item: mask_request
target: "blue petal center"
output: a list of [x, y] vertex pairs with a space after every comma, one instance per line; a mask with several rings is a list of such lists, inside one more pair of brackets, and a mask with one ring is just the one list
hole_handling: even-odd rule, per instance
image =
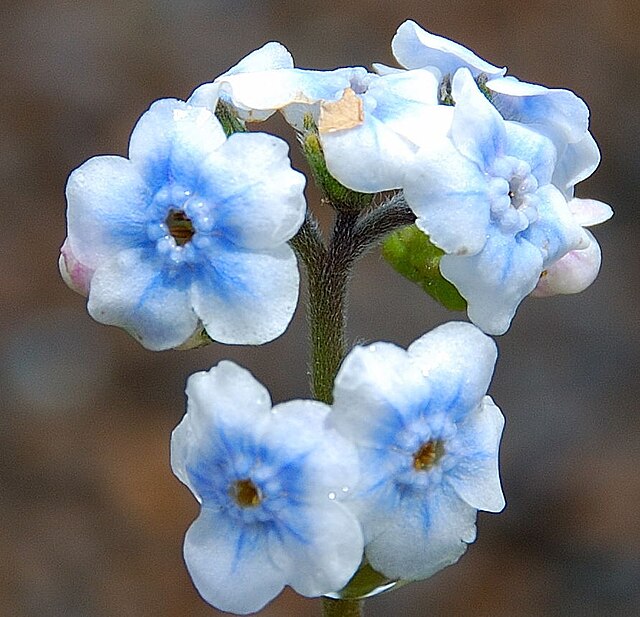
[[210, 202], [200, 197], [190, 189], [171, 183], [164, 186], [156, 192], [150, 206], [150, 221], [147, 227], [147, 235], [155, 247], [155, 251], [162, 261], [171, 267], [183, 264], [194, 264], [206, 262], [207, 251], [212, 245], [212, 236], [216, 236], [216, 222], [213, 215], [214, 209]]

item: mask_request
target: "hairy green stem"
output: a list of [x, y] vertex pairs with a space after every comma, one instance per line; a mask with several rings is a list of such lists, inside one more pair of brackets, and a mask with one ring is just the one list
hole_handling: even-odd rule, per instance
[[416, 217], [406, 205], [402, 195], [394, 195], [380, 206], [362, 213], [337, 209], [335, 226], [329, 246], [325, 245], [316, 220], [309, 212], [298, 234], [291, 240], [291, 244], [307, 268], [309, 291], [307, 317], [310, 331], [311, 353], [311, 387], [313, 398], [330, 404], [332, 400], [333, 382], [346, 351], [345, 335], [347, 287], [355, 260], [389, 233], [414, 222]]
[[[346, 312], [347, 288], [355, 260], [390, 232], [413, 223], [415, 218], [400, 195], [395, 195], [379, 206], [361, 213], [338, 208], [332, 237], [327, 247], [324, 241], [317, 222], [311, 213], [307, 213], [304, 223], [298, 233], [290, 243], [306, 267], [308, 278], [308, 297], [307, 318], [310, 332], [311, 354], [310, 366], [312, 395], [317, 400], [330, 404], [333, 400], [333, 387], [335, 378], [346, 351]], [[359, 600], [336, 600], [323, 598], [323, 617], [363, 617], [363, 602]]]
[[400, 228], [413, 224], [416, 219], [415, 215], [407, 205], [402, 194], [392, 196], [380, 206], [364, 214], [358, 221], [353, 231], [353, 250], [356, 257], [364, 253], [390, 233]]
[[309, 292], [308, 316], [311, 342], [311, 384], [313, 397], [323, 402], [330, 404], [333, 398], [333, 383], [340, 364], [346, 352], [345, 332], [346, 328], [346, 305], [347, 287], [355, 257], [350, 247], [350, 238], [357, 218], [356, 214], [338, 213], [336, 220], [333, 237], [321, 263], [308, 272]]

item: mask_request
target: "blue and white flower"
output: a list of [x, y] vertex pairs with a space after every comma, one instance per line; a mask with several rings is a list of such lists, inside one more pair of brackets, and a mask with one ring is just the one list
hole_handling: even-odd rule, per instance
[[325, 424], [330, 407], [319, 402], [297, 400], [272, 407], [268, 391], [246, 370], [227, 360], [208, 371], [191, 375], [187, 387], [187, 412], [171, 437], [171, 459], [174, 472], [190, 489], [201, 504], [200, 514], [187, 532], [184, 547], [184, 557], [195, 586], [206, 601], [222, 610], [243, 614], [257, 611], [289, 585], [303, 596], [317, 596], [339, 590], [347, 583], [359, 565], [362, 557], [363, 539], [359, 523], [342, 501], [358, 480], [358, 460], [354, 446]]
[[294, 68], [293, 60], [287, 49], [279, 43], [270, 42], [252, 53], [211, 83], [204, 84], [194, 91], [189, 100], [192, 105], [201, 105], [214, 110], [219, 98], [229, 103], [244, 121], [264, 121], [276, 111], [281, 111], [289, 123], [298, 130], [302, 130], [304, 115], [311, 115], [317, 123], [328, 170], [345, 186], [361, 192], [377, 192], [401, 187], [404, 166], [417, 150], [417, 144], [429, 140], [434, 133], [438, 133], [448, 124], [440, 118], [450, 110], [437, 107], [438, 82], [433, 73], [427, 70], [397, 71], [384, 75], [370, 73], [361, 67], [348, 67], [325, 71]]
[[452, 322], [439, 327], [417, 340], [406, 350], [390, 343], [378, 343], [354, 348], [345, 359], [336, 379], [330, 423], [356, 444], [360, 456], [361, 480], [349, 503], [360, 519], [365, 535], [365, 554], [372, 567], [391, 579], [416, 580], [428, 577], [444, 567], [456, 562], [476, 536], [476, 510], [500, 511], [504, 506], [498, 471], [498, 448], [504, 421], [502, 414], [486, 393], [497, 356], [495, 343], [471, 324]]
[[404, 187], [406, 200], [417, 216], [417, 224], [445, 254], [439, 263], [443, 276], [453, 283], [468, 303], [468, 313], [471, 320], [489, 334], [502, 334], [507, 330], [521, 300], [535, 288], [542, 272], [571, 250], [585, 247], [584, 233], [569, 209], [564, 194], [551, 183], [557, 160], [557, 153], [551, 141], [528, 126], [504, 120], [479, 89], [470, 71], [461, 67], [452, 80], [452, 95], [456, 101], [448, 137], [433, 141], [418, 152], [412, 164], [408, 166]]
[[248, 122], [264, 121], [277, 111], [281, 111], [290, 123], [297, 128], [301, 129], [305, 113], [317, 113], [321, 101], [336, 101], [342, 97], [344, 90], [351, 87], [353, 79], [361, 78], [368, 72], [362, 67], [349, 67], [326, 71], [295, 68], [291, 53], [279, 42], [270, 42], [250, 53], [237, 64], [211, 82], [200, 85], [187, 100], [191, 105], [207, 107], [214, 112], [219, 99], [224, 100], [236, 110], [240, 118]]
[[69, 255], [91, 275], [88, 290], [88, 310], [97, 321], [125, 328], [149, 349], [158, 350], [180, 346], [204, 329], [210, 338], [224, 343], [259, 344], [276, 338], [286, 329], [297, 304], [299, 277], [295, 255], [287, 243], [300, 227], [305, 213], [304, 176], [291, 168], [286, 142], [262, 133], [235, 134], [227, 138], [217, 118], [209, 111], [172, 98], [156, 101], [137, 123], [130, 138], [129, 157], [101, 156], [90, 159], [72, 173], [67, 184], [68, 236], [60, 269], [68, 276]]
[[483, 81], [488, 96], [504, 118], [532, 126], [553, 140], [558, 153], [558, 162], [552, 182], [568, 197], [573, 196], [574, 185], [592, 174], [600, 162], [599, 150], [592, 136], [588, 131], [589, 111], [585, 103], [572, 92], [564, 89], [550, 89], [540, 85], [522, 82], [512, 76], [505, 76], [506, 69], [494, 66], [477, 56], [470, 50], [454, 42], [426, 31], [414, 22], [409, 20], [400, 25], [392, 42], [392, 50], [399, 63], [407, 69], [428, 68], [433, 71], [445, 89], [459, 68], [466, 67], [475, 78]]
[[382, 75], [370, 73], [352, 81], [352, 86], [338, 103], [325, 102], [321, 103], [318, 124], [320, 138], [328, 169], [333, 176], [350, 189], [366, 193], [373, 193], [402, 187], [406, 167], [414, 157], [420, 146], [446, 133], [450, 120], [451, 109], [438, 104], [438, 82], [431, 72], [421, 69], [409, 71], [397, 71]]

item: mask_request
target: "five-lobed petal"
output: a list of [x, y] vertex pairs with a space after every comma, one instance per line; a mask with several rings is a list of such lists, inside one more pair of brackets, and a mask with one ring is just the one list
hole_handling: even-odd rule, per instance
[[249, 372], [229, 361], [224, 361], [209, 371], [194, 374], [187, 384], [188, 407], [185, 416], [172, 435], [171, 451], [173, 472], [189, 487], [201, 504], [201, 513], [186, 534], [184, 549], [185, 560], [196, 587], [206, 600], [222, 610], [245, 614], [259, 610], [287, 585], [306, 596], [317, 596], [338, 590], [346, 584], [360, 563], [363, 549], [363, 538], [359, 523], [342, 501], [358, 480], [358, 461], [354, 446], [325, 423], [329, 407], [316, 401], [293, 401], [272, 407], [268, 392]]
[[[60, 269], [75, 288], [88, 292], [88, 310], [97, 321], [125, 328], [149, 349], [158, 350], [183, 345], [202, 325], [211, 339], [231, 344], [260, 344], [278, 337], [288, 325], [297, 304], [299, 275], [295, 256], [287, 242], [299, 229], [305, 214], [304, 176], [291, 168], [286, 142], [264, 133], [226, 135], [210, 110], [173, 99], [158, 100], [141, 118], [132, 133], [129, 157], [103, 156], [92, 158], [72, 173], [67, 184], [68, 236]], [[92, 276], [89, 285], [75, 283], [71, 271], [78, 273], [78, 263]]]
[[468, 312], [472, 321], [489, 334], [502, 334], [507, 330], [519, 304], [535, 287], [543, 270], [570, 251], [581, 247], [585, 236], [572, 215], [562, 192], [551, 183], [556, 162], [556, 151], [552, 141], [526, 125], [504, 120], [479, 89], [469, 69], [464, 67], [457, 70], [452, 81], [452, 94], [457, 103], [453, 108], [449, 135], [422, 148], [406, 171], [404, 190], [407, 202], [417, 216], [416, 224], [446, 253], [439, 264], [443, 276], [453, 283], [468, 303]]
[[378, 343], [353, 349], [344, 360], [335, 382], [331, 424], [356, 444], [360, 457], [361, 481], [348, 502], [361, 520], [366, 542], [365, 553], [372, 566], [387, 577], [409, 580], [425, 578], [456, 561], [475, 538], [476, 510], [498, 511], [505, 507], [498, 474], [498, 447], [504, 419], [486, 393], [496, 359], [496, 347], [492, 340], [471, 324], [452, 322], [439, 327], [414, 342], [406, 351], [390, 343]]

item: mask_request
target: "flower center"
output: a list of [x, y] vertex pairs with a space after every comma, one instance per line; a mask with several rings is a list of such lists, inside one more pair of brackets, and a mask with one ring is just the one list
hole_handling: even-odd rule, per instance
[[440, 459], [444, 453], [444, 442], [440, 440], [431, 440], [421, 445], [417, 451], [413, 456], [413, 466], [416, 471], [426, 471], [432, 468]]
[[183, 210], [175, 209], [170, 209], [165, 221], [170, 235], [175, 239], [177, 246], [183, 246], [189, 242], [195, 233], [192, 222], [186, 215]]
[[235, 482], [230, 491], [233, 498], [238, 505], [243, 508], [249, 508], [258, 506], [262, 502], [262, 497], [259, 490], [250, 479], [243, 479]]
[[538, 219], [537, 203], [538, 199], [536, 193], [538, 189], [538, 183], [528, 163], [510, 156], [506, 156], [498, 159], [494, 162], [491, 174], [490, 187], [491, 216], [493, 221], [497, 223], [503, 232], [511, 234], [516, 234], [526, 229]]

